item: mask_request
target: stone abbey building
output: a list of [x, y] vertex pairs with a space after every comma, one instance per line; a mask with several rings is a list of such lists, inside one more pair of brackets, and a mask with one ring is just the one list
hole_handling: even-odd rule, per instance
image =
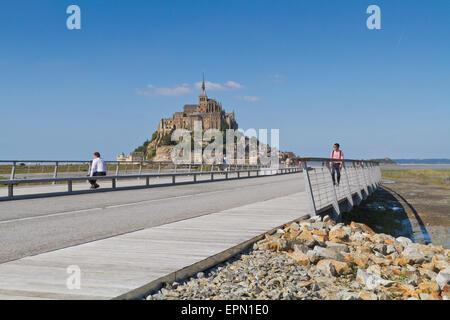
[[194, 130], [194, 121], [201, 121], [203, 130], [214, 129], [224, 130], [229, 129], [238, 129], [238, 125], [235, 119], [234, 111], [232, 112], [226, 112], [222, 109], [222, 105], [215, 100], [207, 97], [204, 78], [203, 78], [201, 91], [198, 104], [190, 105], [184, 105], [183, 112], [178, 112], [174, 113], [172, 118], [167, 118], [161, 119], [158, 128], [158, 134], [161, 136], [172, 133], [173, 130], [180, 129]]

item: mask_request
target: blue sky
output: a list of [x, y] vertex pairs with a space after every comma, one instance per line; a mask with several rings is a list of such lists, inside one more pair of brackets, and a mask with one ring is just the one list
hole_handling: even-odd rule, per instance
[[[244, 0], [184, 1], [17, 0], [1, 2], [0, 14], [0, 159], [87, 159], [97, 150], [110, 160], [121, 152], [128, 153], [147, 139], [156, 130], [159, 119], [181, 110], [183, 105], [197, 102], [199, 91], [196, 86], [204, 70], [209, 86], [206, 93], [221, 102], [227, 112], [234, 109], [240, 128], [279, 128], [281, 149], [293, 151], [304, 156], [328, 156], [333, 142], [339, 142], [347, 158], [391, 157], [396, 158], [450, 158], [450, 1], [338, 1], [308, 0], [284, 1]], [[81, 7], [82, 30], [66, 29], [66, 9], [72, 3]], [[366, 8], [374, 3], [381, 8], [382, 30], [368, 30]]]

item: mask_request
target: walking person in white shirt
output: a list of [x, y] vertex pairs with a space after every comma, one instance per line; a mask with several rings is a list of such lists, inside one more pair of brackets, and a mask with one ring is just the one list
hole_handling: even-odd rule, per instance
[[[100, 152], [95, 152], [94, 155], [94, 159], [92, 163], [90, 174], [91, 177], [96, 176], [105, 176], [106, 174], [106, 167], [104, 161], [100, 156]], [[89, 181], [91, 185], [90, 189], [96, 189], [100, 187], [96, 182], [96, 180], [89, 180]]]

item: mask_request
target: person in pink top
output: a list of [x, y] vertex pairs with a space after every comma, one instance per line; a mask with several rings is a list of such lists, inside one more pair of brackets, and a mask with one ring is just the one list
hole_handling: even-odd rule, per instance
[[[335, 174], [336, 172], [337, 178], [337, 186], [339, 186], [340, 180], [340, 171], [342, 168], [342, 161], [332, 161], [330, 164], [331, 172], [333, 183], [333, 185], [336, 185]], [[336, 142], [333, 147], [330, 158], [333, 159], [343, 160], [344, 159], [343, 152], [339, 149], [340, 145]]]

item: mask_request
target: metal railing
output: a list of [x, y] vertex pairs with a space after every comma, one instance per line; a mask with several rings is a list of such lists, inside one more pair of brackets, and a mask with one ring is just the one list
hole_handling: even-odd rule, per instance
[[[176, 164], [170, 161], [166, 162], [143, 161], [137, 162], [105, 161], [109, 176], [96, 176], [94, 180], [111, 180], [111, 189], [117, 189], [117, 180], [135, 179], [140, 180], [145, 178], [146, 186], [150, 185], [149, 181], [154, 178], [171, 177], [173, 184], [179, 176], [193, 176], [193, 182], [197, 182], [197, 177], [203, 175], [210, 175], [210, 180], [214, 180], [214, 176], [221, 175], [227, 180], [232, 173], [239, 178], [256, 173], [256, 177], [262, 174], [280, 174], [303, 171], [305, 178], [305, 185], [311, 206], [311, 214], [316, 214], [331, 207], [336, 220], [341, 219], [341, 211], [349, 210], [376, 190], [381, 180], [381, 172], [378, 162], [359, 160], [340, 160], [325, 158], [300, 158], [302, 166], [271, 168], [267, 166], [244, 164], [216, 164], [212, 165], [202, 164]], [[67, 161], [59, 160], [55, 161], [29, 160], [25, 161], [15, 160], [0, 160], [0, 186], [7, 186], [8, 190], [7, 199], [12, 199], [14, 195], [14, 187], [18, 185], [55, 184], [67, 183], [67, 193], [73, 192], [73, 183], [89, 180], [87, 176], [90, 170], [91, 161]], [[331, 175], [331, 166], [332, 162], [342, 162], [340, 186], [333, 186]]]
[[[230, 175], [234, 175], [237, 179], [242, 178], [255, 176], [268, 175], [277, 175], [298, 172], [302, 170], [300, 167], [283, 167], [275, 168], [265, 167], [258, 165], [212, 165], [200, 164], [196, 165], [192, 164], [177, 165], [170, 162], [160, 162], [156, 168], [152, 167], [150, 174], [143, 168], [144, 164], [156, 164], [149, 162], [134, 163], [138, 165], [136, 174], [119, 174], [121, 162], [106, 162], [116, 164], [115, 174], [104, 176], [87, 177], [88, 170], [82, 170], [84, 174], [67, 176], [64, 177], [58, 176], [59, 163], [82, 164], [88, 163], [83, 161], [31, 161], [23, 162], [17, 161], [16, 166], [11, 169], [11, 179], [5, 180], [0, 180], [0, 185], [7, 186], [8, 190], [7, 197], [2, 198], [9, 200], [15, 198], [14, 191], [15, 186], [20, 185], [52, 184], [67, 183], [66, 193], [73, 193], [73, 184], [76, 182], [82, 182], [88, 180], [111, 180], [111, 189], [118, 189], [117, 184], [117, 180], [145, 179], [145, 186], [150, 186], [150, 179], [166, 177], [171, 177], [171, 184], [176, 184], [176, 177], [185, 177], [192, 176], [194, 182], [198, 182], [197, 176], [209, 175], [208, 181], [213, 180], [219, 175], [225, 180], [230, 179]], [[36, 163], [34, 162], [54, 163], [54, 172], [52, 177], [19, 178], [15, 177], [16, 173], [17, 163]], [[47, 174], [52, 171], [47, 168], [43, 172]], [[171, 168], [170, 164], [174, 165]], [[60, 191], [54, 193], [61, 193]]]
[[[90, 171], [92, 160], [88, 161], [70, 160], [0, 160], [0, 180], [15, 180], [24, 179], [22, 180], [53, 178], [66, 177], [86, 176]], [[108, 172], [114, 172], [114, 175], [119, 176], [153, 173], [204, 171], [230, 170], [259, 169], [267, 166], [254, 165], [250, 164], [231, 164], [227, 165], [219, 164], [177, 164], [170, 161], [137, 161], [133, 162], [123, 161], [105, 161]]]
[[[340, 221], [342, 212], [350, 211], [353, 206], [357, 205], [377, 189], [381, 181], [381, 171], [378, 162], [361, 160], [341, 160], [325, 158], [300, 158], [305, 178], [305, 186], [310, 203], [311, 214], [315, 215], [320, 212], [328, 209], [332, 209], [334, 220]], [[340, 181], [339, 185], [334, 185], [332, 178], [332, 163], [337, 163], [342, 164], [340, 171]]]

